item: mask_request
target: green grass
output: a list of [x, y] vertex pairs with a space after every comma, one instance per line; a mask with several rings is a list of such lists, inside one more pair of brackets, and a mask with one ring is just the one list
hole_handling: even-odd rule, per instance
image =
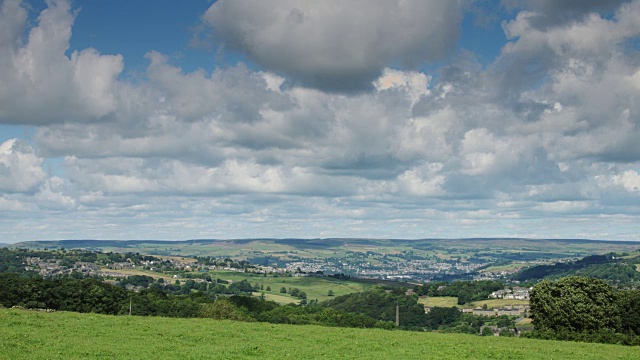
[[16, 360], [23, 359], [187, 359], [343, 359], [596, 359], [637, 359], [638, 348], [613, 345], [577, 343], [512, 338], [486, 337], [471, 335], [389, 331], [374, 329], [355, 329], [249, 323], [203, 319], [179, 319], [144, 317], [110, 316], [91, 314], [30, 312], [22, 310], [0, 309], [0, 358]]

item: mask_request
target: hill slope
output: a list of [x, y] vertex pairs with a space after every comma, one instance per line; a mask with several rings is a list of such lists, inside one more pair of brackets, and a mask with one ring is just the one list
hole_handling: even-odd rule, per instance
[[535, 359], [546, 358], [569, 359], [637, 359], [638, 348], [609, 345], [547, 341], [528, 339], [483, 337], [468, 335], [318, 327], [248, 323], [202, 319], [177, 319], [145, 317], [108, 316], [92, 314], [31, 312], [22, 310], [0, 309], [0, 358], [15, 359], [126, 359], [137, 358], [190, 359], [213, 358], [219, 359], [324, 358], [355, 358], [378, 359], [402, 358], [477, 359], [481, 358], [502, 359]]
[[601, 255], [596, 255], [588, 256], [576, 261], [565, 262], [561, 262], [549, 265], [539, 265], [523, 269], [513, 277], [514, 280], [523, 281], [540, 280], [545, 278], [550, 279], [556, 279], [569, 276], [582, 276], [601, 279], [605, 280], [613, 284], [619, 284], [623, 285], [635, 283], [640, 281], [640, 273], [636, 269], [636, 264], [640, 263], [640, 254], [635, 252], [624, 257], [616, 257], [613, 253]]

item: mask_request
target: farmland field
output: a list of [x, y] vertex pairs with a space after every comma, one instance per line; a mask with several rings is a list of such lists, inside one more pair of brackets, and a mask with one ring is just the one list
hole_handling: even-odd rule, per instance
[[420, 297], [418, 302], [426, 306], [431, 307], [449, 307], [458, 306], [457, 301], [457, 297]]
[[336, 328], [249, 323], [203, 319], [172, 319], [168, 318], [113, 316], [59, 312], [47, 313], [8, 309], [0, 309], [0, 359], [124, 359], [143, 358], [184, 359], [224, 359], [343, 358], [384, 359], [398, 358], [482, 359], [637, 359], [638, 348], [612, 345], [564, 342], [454, 334], [427, 333], [365, 329]]

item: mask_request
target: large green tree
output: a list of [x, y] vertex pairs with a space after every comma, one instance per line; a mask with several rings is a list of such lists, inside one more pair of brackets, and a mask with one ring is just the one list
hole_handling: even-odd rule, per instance
[[618, 330], [621, 326], [621, 310], [618, 304], [618, 294], [612, 287], [602, 280], [590, 278], [571, 276], [553, 282], [546, 280], [534, 286], [530, 294], [531, 318], [536, 330], [543, 331], [594, 332], [605, 330]]

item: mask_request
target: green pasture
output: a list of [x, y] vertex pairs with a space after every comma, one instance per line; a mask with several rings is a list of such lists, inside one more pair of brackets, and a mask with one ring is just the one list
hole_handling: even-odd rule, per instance
[[263, 293], [264, 295], [266, 300], [271, 301], [273, 301], [279, 304], [283, 305], [292, 304], [290, 303], [299, 304], [300, 300], [289, 296], [285, 296], [280, 294], [276, 294], [272, 292], [271, 293], [264, 291], [266, 292], [253, 292], [252, 295], [256, 297], [260, 297]]
[[[339, 296], [362, 291], [372, 286], [372, 283], [360, 282], [352, 280], [343, 280], [326, 277], [279, 277], [267, 276], [265, 277], [261, 274], [247, 273], [228, 271], [220, 271], [216, 270], [208, 273], [212, 278], [217, 278], [234, 281], [234, 282], [241, 281], [246, 279], [251, 285], [257, 284], [263, 286], [265, 295], [282, 295], [279, 290], [284, 286], [288, 292], [289, 288], [297, 288], [306, 293], [308, 300], [315, 300], [322, 301], [332, 298], [328, 296], [329, 290], [333, 290], [335, 296]], [[266, 291], [267, 286], [271, 286], [271, 292]]]
[[418, 302], [428, 307], [455, 307], [453, 306], [459, 307], [457, 303], [457, 297], [420, 297]]
[[249, 323], [203, 319], [178, 319], [154, 317], [137, 317], [68, 313], [64, 312], [48, 313], [8, 309], [0, 309], [0, 358], [16, 360], [25, 359], [147, 359], [283, 359], [287, 358], [306, 359], [638, 359], [638, 348], [613, 345], [579, 343], [500, 337], [484, 337], [473, 335], [390, 331], [375, 329], [333, 328], [314, 326], [277, 325], [265, 323]]

